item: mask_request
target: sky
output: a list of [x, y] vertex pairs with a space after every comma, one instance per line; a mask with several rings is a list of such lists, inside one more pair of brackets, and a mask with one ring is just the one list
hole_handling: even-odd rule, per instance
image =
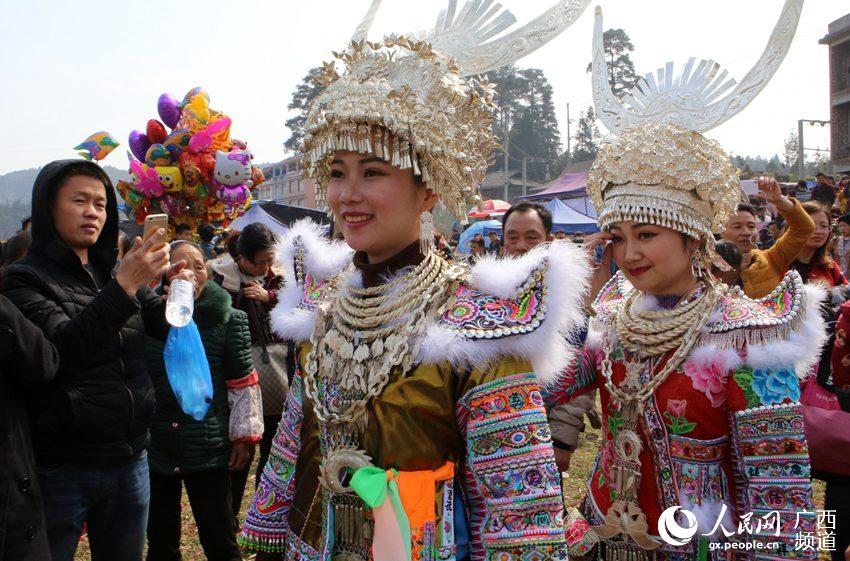
[[[157, 0], [84, 3], [55, 0], [24, 2], [1, 1], [3, 17], [0, 25], [0, 173], [39, 166], [53, 159], [74, 156], [73, 146], [100, 129], [110, 131], [122, 144], [103, 163], [125, 168], [126, 138], [132, 129], [144, 130], [147, 119], [155, 118], [158, 95], [168, 91], [180, 99], [191, 87], [202, 86], [209, 92], [212, 107], [231, 116], [233, 136], [247, 141], [258, 163], [286, 158], [282, 142], [289, 136], [283, 122], [293, 114], [286, 109], [294, 89], [310, 68], [331, 59], [331, 51], [343, 49], [371, 0], [313, 0], [306, 2], [259, 0], [185, 2]], [[578, 114], [592, 104], [590, 75], [584, 71], [590, 60], [594, 5], [602, 5], [605, 28], [622, 27], [636, 46], [631, 56], [640, 75], [674, 61], [679, 68], [690, 56], [715, 60], [739, 81], [759, 57], [781, 9], [782, 0], [601, 0], [591, 3], [579, 19], [558, 37], [516, 64], [542, 69], [552, 85], [562, 140], [566, 144], [567, 103], [574, 133]], [[828, 48], [817, 41], [826, 34], [828, 23], [850, 12], [850, 3], [845, 0], [807, 0], [794, 42], [782, 66], [761, 94], [737, 116], [707, 134], [735, 155], [782, 155], [784, 141], [797, 127], [797, 119], [829, 119]], [[384, 0], [369, 38], [430, 27], [448, 0]], [[555, 0], [501, 0], [523, 25], [554, 4]], [[805, 134], [806, 147], [828, 148], [828, 134], [822, 127], [809, 127]]]

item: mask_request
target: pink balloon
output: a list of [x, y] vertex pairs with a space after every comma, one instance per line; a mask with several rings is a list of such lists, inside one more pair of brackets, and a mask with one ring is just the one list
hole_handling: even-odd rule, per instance
[[235, 206], [244, 204], [249, 195], [249, 188], [244, 184], [231, 186], [229, 185], [219, 185], [216, 194], [217, 198], [225, 205]]
[[128, 144], [134, 156], [140, 161], [144, 161], [146, 153], [151, 144], [146, 134], [138, 130], [133, 130], [129, 135]]
[[158, 113], [161, 119], [170, 129], [174, 129], [179, 121], [181, 114], [181, 110], [179, 106], [179, 102], [175, 97], [168, 93], [164, 93], [158, 98], [157, 107]]

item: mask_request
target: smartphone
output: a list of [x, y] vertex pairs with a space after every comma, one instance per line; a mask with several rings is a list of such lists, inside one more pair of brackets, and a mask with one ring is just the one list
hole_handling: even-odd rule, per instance
[[168, 223], [168, 214], [152, 214], [145, 218], [143, 234], [143, 240], [147, 240], [150, 236], [160, 228], [167, 229]]

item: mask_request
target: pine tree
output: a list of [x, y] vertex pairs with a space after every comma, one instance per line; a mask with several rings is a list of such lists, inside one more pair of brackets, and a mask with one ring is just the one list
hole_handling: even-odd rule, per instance
[[300, 110], [299, 114], [289, 119], [285, 123], [286, 127], [291, 131], [290, 137], [285, 141], [284, 145], [287, 150], [297, 151], [304, 135], [304, 126], [309, 108], [311, 103], [320, 93], [324, 91], [325, 87], [317, 84], [316, 79], [321, 72], [321, 68], [316, 67], [311, 69], [293, 93], [292, 99], [287, 108], [290, 110]]
[[597, 123], [594, 109], [591, 105], [585, 112], [581, 113], [578, 123], [575, 135], [575, 146], [572, 156], [573, 161], [578, 162], [590, 160], [594, 159], [598, 151], [600, 135]]
[[[633, 63], [628, 53], [633, 51], [634, 47], [625, 31], [619, 28], [612, 28], [603, 32], [603, 46], [607, 61], [609, 83], [612, 91], [616, 97], [621, 98], [633, 88], [638, 82]], [[587, 72], [592, 72], [592, 62], [587, 66]]]
[[[502, 144], [504, 140], [504, 127], [509, 126], [509, 170], [521, 169], [523, 156], [547, 161], [530, 160], [527, 164], [528, 178], [537, 181], [545, 180], [548, 171], [549, 175], [558, 173], [557, 161], [560, 148], [560, 135], [552, 97], [552, 88], [541, 69], [526, 69], [520, 70], [511, 65], [488, 73], [488, 80], [495, 84], [497, 93], [496, 103], [500, 109], [493, 129]], [[501, 148], [496, 150], [491, 170], [504, 169], [504, 153]]]

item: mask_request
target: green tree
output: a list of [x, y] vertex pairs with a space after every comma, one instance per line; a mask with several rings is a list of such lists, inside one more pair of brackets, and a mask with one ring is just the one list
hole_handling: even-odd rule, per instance
[[[607, 60], [608, 76], [610, 86], [614, 95], [621, 98], [633, 88], [638, 82], [633, 62], [628, 54], [635, 49], [624, 29], [612, 28], [603, 32], [603, 46]], [[587, 67], [587, 73], [592, 72], [592, 62]]]
[[[507, 125], [509, 140], [509, 170], [521, 169], [523, 157], [533, 158], [527, 162], [528, 179], [539, 181], [545, 180], [546, 176], [559, 173], [558, 156], [560, 149], [560, 135], [552, 97], [552, 88], [541, 69], [519, 69], [511, 65], [488, 73], [488, 80], [496, 85], [498, 111], [494, 131], [503, 145], [505, 129]], [[504, 151], [500, 148], [495, 151], [491, 170], [504, 169]]]
[[775, 154], [767, 163], [765, 167], [765, 171], [775, 177], [776, 176], [784, 172], [784, 167], [778, 155]]
[[791, 131], [784, 144], [784, 153], [783, 153], [785, 165], [792, 173], [797, 169], [798, 163], [798, 147], [799, 147], [797, 135], [794, 131]]
[[574, 139], [575, 145], [572, 156], [572, 160], [576, 162], [591, 160], [595, 158], [599, 148], [600, 135], [593, 106], [589, 106], [587, 110], [580, 114]]
[[304, 135], [304, 127], [311, 102], [322, 92], [324, 91], [325, 87], [318, 84], [316, 80], [322, 69], [317, 67], [310, 69], [310, 70], [293, 92], [292, 99], [287, 108], [290, 110], [300, 110], [299, 114], [289, 119], [285, 123], [286, 127], [291, 131], [290, 137], [285, 141], [284, 145], [287, 150], [297, 151]]

